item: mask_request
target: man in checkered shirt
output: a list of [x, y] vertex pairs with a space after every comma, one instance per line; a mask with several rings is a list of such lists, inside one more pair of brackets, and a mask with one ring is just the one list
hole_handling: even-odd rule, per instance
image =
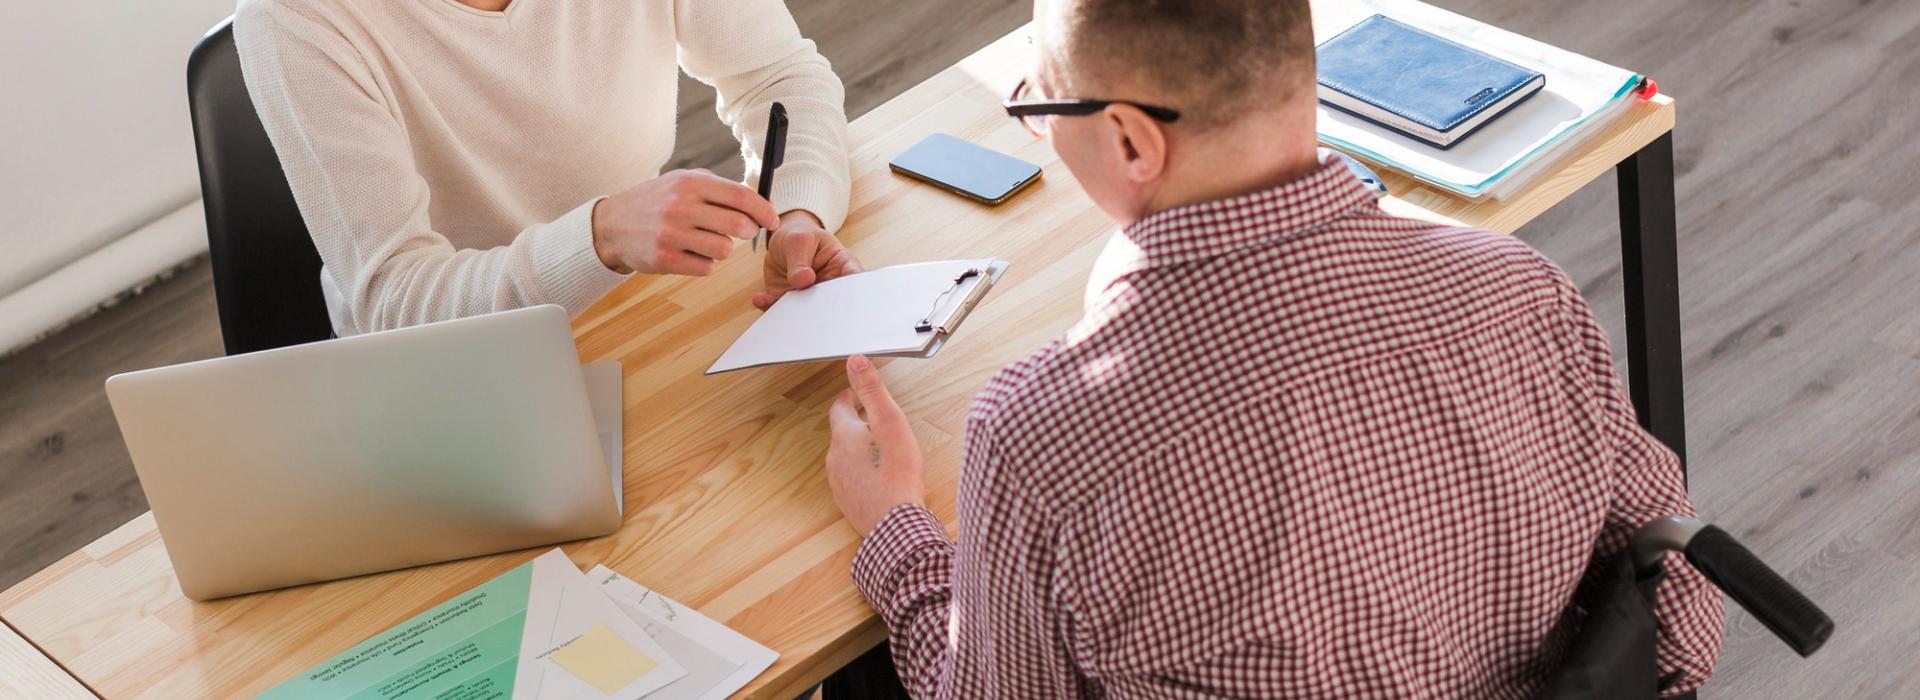
[[[1594, 554], [1619, 551], [1637, 525], [1665, 513], [1692, 513], [1676, 457], [1637, 425], [1601, 331], [1576, 288], [1557, 267], [1514, 237], [1386, 215], [1338, 159], [1315, 156], [1313, 47], [1307, 0], [1050, 0], [1036, 10], [1037, 67], [1008, 108], [1044, 134], [1096, 203], [1122, 226], [1095, 267], [1083, 318], [1061, 337], [999, 373], [974, 400], [966, 429], [955, 542], [922, 501], [920, 447], [870, 362], [849, 360], [850, 388], [834, 405], [827, 471], [837, 504], [865, 539], [852, 568], [857, 585], [890, 627], [892, 658], [907, 689], [918, 698], [1525, 698], [1537, 695], [1565, 645], [1562, 615]], [[1705, 680], [1717, 655], [1723, 620], [1719, 593], [1675, 557], [1658, 599], [1660, 667], [1678, 694]]]

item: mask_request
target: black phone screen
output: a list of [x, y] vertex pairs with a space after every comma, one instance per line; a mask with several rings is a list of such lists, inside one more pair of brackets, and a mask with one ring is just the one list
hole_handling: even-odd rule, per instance
[[995, 204], [1038, 177], [1040, 167], [945, 134], [936, 133], [927, 137], [895, 158], [890, 164], [894, 169], [958, 192], [971, 198]]

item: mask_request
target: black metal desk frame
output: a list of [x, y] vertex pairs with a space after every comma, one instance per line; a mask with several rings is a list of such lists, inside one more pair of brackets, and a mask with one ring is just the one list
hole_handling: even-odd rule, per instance
[[1678, 292], [1676, 195], [1671, 130], [1652, 141], [1616, 166], [1623, 270], [1629, 392], [1640, 424], [1680, 456], [1684, 468], [1686, 461], [1680, 311]]

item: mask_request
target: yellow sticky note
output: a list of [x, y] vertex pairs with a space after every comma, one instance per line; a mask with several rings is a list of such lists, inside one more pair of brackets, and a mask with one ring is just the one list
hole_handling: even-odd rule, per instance
[[596, 625], [565, 646], [553, 652], [549, 658], [573, 675], [609, 696], [637, 680], [658, 666], [657, 661], [639, 650], [604, 625]]

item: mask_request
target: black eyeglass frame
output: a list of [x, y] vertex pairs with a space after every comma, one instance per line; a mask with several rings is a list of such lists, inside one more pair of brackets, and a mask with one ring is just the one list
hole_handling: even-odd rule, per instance
[[1153, 119], [1168, 123], [1177, 122], [1181, 115], [1179, 111], [1170, 108], [1123, 100], [1081, 99], [1051, 99], [1025, 100], [1015, 99], [1027, 88], [1028, 80], [1023, 78], [1015, 87], [1003, 105], [1007, 114], [1037, 134], [1042, 133], [1027, 121], [1027, 117], [1062, 116], [1081, 116], [1093, 114], [1115, 104], [1127, 105], [1139, 109]]

